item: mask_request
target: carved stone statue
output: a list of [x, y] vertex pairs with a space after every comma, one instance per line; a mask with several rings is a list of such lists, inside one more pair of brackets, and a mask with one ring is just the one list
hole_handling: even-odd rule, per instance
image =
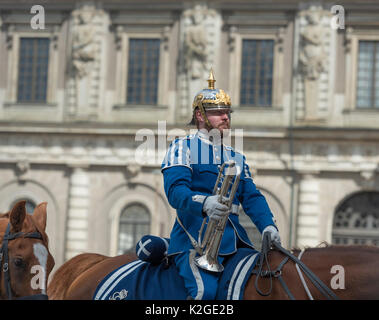
[[201, 78], [206, 70], [206, 66], [207, 52], [206, 53], [207, 46], [206, 31], [203, 22], [205, 17], [205, 13], [200, 6], [196, 6], [190, 13], [191, 25], [187, 29], [185, 40], [185, 63], [186, 69], [188, 73], [192, 79], [196, 79]]
[[104, 40], [109, 28], [109, 16], [101, 9], [97, 9], [94, 3], [84, 3], [79, 5], [71, 14], [71, 23], [70, 27], [71, 39], [71, 59], [69, 67], [69, 71], [68, 88], [67, 92], [68, 96], [68, 106], [67, 115], [72, 119], [86, 120], [98, 117], [98, 107], [102, 91], [100, 90], [102, 73], [104, 67], [102, 61], [105, 61]]
[[303, 31], [300, 36], [301, 37], [300, 42], [301, 47], [299, 59], [301, 70], [303, 74], [307, 79], [311, 80], [315, 80], [319, 78], [320, 74], [324, 70], [325, 66], [326, 55], [323, 49], [323, 43], [322, 39], [323, 33], [323, 29], [320, 25], [321, 16], [321, 12], [314, 10], [306, 12], [308, 13], [304, 16], [307, 22], [307, 25]]
[[81, 78], [88, 74], [90, 67], [90, 62], [94, 61], [95, 57], [94, 39], [95, 35], [94, 33], [94, 29], [91, 24], [91, 22], [94, 16], [95, 12], [87, 8], [82, 9], [73, 12], [73, 16], [75, 28], [73, 32], [72, 55], [72, 65], [75, 76]]
[[305, 112], [304, 116], [305, 120], [316, 120], [319, 118], [318, 109], [318, 100], [320, 76], [325, 70], [328, 56], [324, 48], [324, 43], [325, 29], [321, 22], [323, 15], [322, 8], [313, 6], [302, 14], [306, 24], [301, 28], [300, 35], [299, 70], [303, 80], [304, 88], [304, 96]]
[[193, 96], [198, 92], [204, 88], [204, 82], [207, 78], [211, 67], [215, 70], [218, 70], [221, 38], [222, 22], [222, 18], [220, 12], [214, 9], [210, 9], [206, 4], [197, 4], [192, 7], [187, 9], [182, 13], [180, 21], [180, 65], [178, 79], [178, 85], [180, 88], [180, 98], [178, 113], [183, 121], [187, 121], [190, 115]]

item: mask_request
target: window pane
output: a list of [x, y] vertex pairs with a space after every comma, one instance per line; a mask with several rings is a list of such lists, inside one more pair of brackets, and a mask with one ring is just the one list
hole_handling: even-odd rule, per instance
[[160, 39], [130, 39], [129, 44], [128, 78], [127, 97], [127, 103], [135, 104], [157, 105], [157, 100], [159, 67]]
[[379, 41], [359, 41], [358, 71], [357, 80], [357, 101], [356, 99], [357, 108], [379, 108]]
[[128, 251], [132, 251], [134, 252], [137, 241], [139, 241], [143, 235], [149, 234], [150, 230], [150, 214], [146, 207], [140, 204], [134, 204], [126, 207], [122, 212], [120, 218], [119, 231], [118, 250], [118, 254], [122, 254]]
[[50, 40], [47, 38], [21, 38], [20, 41], [19, 62], [18, 75], [18, 89], [17, 98], [18, 102], [24, 102], [41, 103], [46, 102], [47, 83], [49, 48]]
[[274, 40], [243, 40], [242, 49], [241, 81], [240, 104], [243, 105], [266, 106], [271, 106], [272, 102], [273, 51], [274, 47]]

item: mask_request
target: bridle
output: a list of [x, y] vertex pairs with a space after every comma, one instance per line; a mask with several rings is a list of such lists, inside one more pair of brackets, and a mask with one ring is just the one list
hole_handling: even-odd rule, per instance
[[[11, 226], [9, 222], [4, 235], [0, 253], [0, 277], [2, 271], [4, 274], [4, 285], [6, 290], [6, 294], [9, 300], [13, 299], [11, 287], [9, 268], [8, 241], [20, 238], [27, 238], [38, 239], [43, 240], [42, 234], [39, 231], [27, 233], [22, 232], [12, 233], [10, 231]], [[38, 294], [18, 298], [16, 299], [23, 300], [47, 300], [48, 298], [46, 294]]]
[[[255, 283], [255, 287], [258, 293], [263, 296], [267, 296], [271, 294], [272, 288], [272, 277], [279, 279], [282, 286], [287, 295], [291, 300], [296, 300], [284, 281], [282, 277], [282, 269], [285, 264], [290, 260], [296, 263], [299, 267], [313, 284], [321, 293], [325, 297], [329, 300], [339, 300], [339, 298], [301, 261], [295, 256], [287, 250], [282, 247], [281, 244], [276, 241], [272, 241], [269, 232], [265, 232], [263, 236], [262, 246], [259, 260], [257, 264], [259, 270], [253, 270], [252, 273], [256, 275]], [[286, 256], [279, 265], [276, 270], [271, 270], [268, 261], [268, 253], [272, 248], [284, 254]], [[263, 292], [259, 289], [258, 282], [261, 277], [269, 278], [270, 282], [270, 288], [267, 292]], [[266, 264], [268, 270], [263, 270], [264, 263]]]

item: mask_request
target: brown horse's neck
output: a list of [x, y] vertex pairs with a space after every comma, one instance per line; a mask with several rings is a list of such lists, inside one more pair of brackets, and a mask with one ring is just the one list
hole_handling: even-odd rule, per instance
[[[313, 272], [317, 274], [324, 283], [333, 289], [336, 294], [342, 299], [371, 299], [379, 297], [379, 287], [376, 280], [379, 279], [379, 248], [372, 246], [328, 246], [320, 248], [309, 248], [305, 250], [302, 260]], [[319, 295], [316, 292], [316, 297]]]

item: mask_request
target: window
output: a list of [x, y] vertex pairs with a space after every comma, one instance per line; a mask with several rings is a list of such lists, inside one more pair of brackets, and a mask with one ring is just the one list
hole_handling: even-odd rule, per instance
[[379, 108], [379, 41], [359, 41], [358, 71], [357, 82], [357, 108]]
[[20, 38], [19, 62], [18, 73], [17, 96], [17, 101], [23, 103], [23, 102], [32, 103], [45, 103], [47, 99], [47, 87], [48, 73], [49, 51], [50, 40], [47, 38]]
[[272, 89], [273, 69], [274, 47], [274, 40], [252, 40], [243, 40], [242, 45], [241, 79], [240, 103], [242, 107], [244, 105], [249, 105], [266, 107], [272, 105]]
[[119, 228], [118, 250], [118, 254], [122, 254], [129, 251], [134, 251], [136, 243], [140, 240], [143, 235], [149, 234], [150, 230], [150, 214], [147, 208], [140, 204], [133, 204], [126, 207], [122, 212], [120, 217]]
[[129, 39], [129, 46], [128, 70], [127, 87], [127, 103], [130, 104], [156, 105], [158, 100], [158, 86], [159, 66], [160, 44], [160, 39]]
[[334, 218], [333, 225], [332, 242], [335, 244], [351, 245], [352, 244], [356, 245], [369, 244], [379, 246], [379, 192], [363, 192], [354, 195], [341, 204], [336, 211]]

